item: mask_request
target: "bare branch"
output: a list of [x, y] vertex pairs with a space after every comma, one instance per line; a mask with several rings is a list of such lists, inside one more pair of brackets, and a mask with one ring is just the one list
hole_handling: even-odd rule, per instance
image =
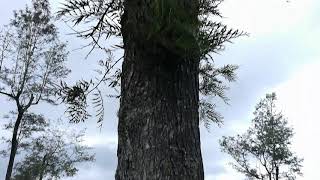
[[15, 99], [17, 98], [13, 95], [12, 94], [1, 91], [0, 90], [0, 94], [2, 94], [14, 99]]

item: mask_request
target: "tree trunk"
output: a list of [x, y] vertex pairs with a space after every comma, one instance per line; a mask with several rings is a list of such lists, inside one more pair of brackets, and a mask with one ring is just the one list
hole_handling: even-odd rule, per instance
[[42, 160], [41, 167], [40, 175], [39, 176], [39, 180], [42, 180], [44, 175], [44, 172], [46, 168], [45, 166], [46, 166], [47, 153], [46, 156], [45, 154]]
[[171, 51], [154, 42], [139, 38], [146, 22], [146, 13], [141, 17], [148, 0], [132, 0], [129, 2], [125, 1], [125, 11], [122, 21], [122, 29], [125, 53], [124, 61], [122, 66], [121, 95], [119, 114], [118, 135], [118, 164], [116, 174], [116, 180], [203, 180], [204, 178], [202, 159], [200, 147], [199, 116], [198, 110], [199, 104], [199, 56], [190, 56], [187, 58], [183, 55]]
[[13, 165], [14, 167], [14, 162], [18, 146], [18, 132], [21, 122], [23, 116], [23, 112], [19, 111], [18, 110], [18, 115], [14, 126], [12, 139], [11, 142], [11, 149], [9, 161], [7, 169], [6, 176], [5, 180], [10, 180], [12, 175]]
[[276, 167], [276, 180], [279, 180], [279, 167]]

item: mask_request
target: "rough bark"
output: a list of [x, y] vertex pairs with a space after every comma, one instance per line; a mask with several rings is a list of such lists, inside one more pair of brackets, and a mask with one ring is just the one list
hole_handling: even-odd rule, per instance
[[7, 169], [6, 176], [5, 180], [10, 180], [12, 175], [12, 172], [14, 164], [15, 157], [17, 152], [18, 144], [18, 133], [21, 122], [23, 116], [23, 112], [20, 112], [19, 110], [18, 115], [14, 126], [12, 139], [11, 142], [11, 149], [10, 154], [9, 161]]
[[177, 54], [151, 40], [140, 39], [145, 23], [148, 23], [146, 14], [140, 14], [143, 12], [148, 0], [133, 0], [129, 2], [125, 1], [125, 12], [122, 21], [122, 29], [125, 53], [124, 61], [122, 66], [121, 95], [119, 114], [118, 137], [118, 165], [116, 173], [116, 180], [204, 180], [200, 143], [199, 120], [198, 108], [199, 104], [199, 57], [195, 55], [185, 58], [186, 56]]

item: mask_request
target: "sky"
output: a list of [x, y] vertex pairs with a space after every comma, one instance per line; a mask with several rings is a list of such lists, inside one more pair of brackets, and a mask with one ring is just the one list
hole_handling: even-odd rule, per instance
[[[218, 109], [225, 119], [224, 125], [219, 128], [212, 125], [209, 131], [201, 125], [201, 142], [206, 180], [234, 180], [245, 179], [242, 175], [236, 172], [228, 163], [232, 161], [229, 156], [221, 152], [218, 142], [222, 136], [232, 136], [245, 131], [250, 125], [255, 104], [268, 93], [276, 91], [278, 98], [278, 106], [287, 118], [290, 126], [294, 128], [295, 133], [291, 149], [299, 156], [304, 158], [302, 171], [305, 175], [297, 180], [313, 180], [320, 179], [320, 175], [317, 171], [319, 159], [320, 143], [316, 138], [320, 136], [318, 116], [318, 102], [320, 102], [320, 86], [318, 78], [320, 74], [320, 47], [318, 43], [320, 39], [320, 27], [318, 23], [320, 3], [315, 0], [264, 0], [226, 0], [221, 6], [221, 11], [224, 17], [221, 21], [230, 26], [248, 32], [251, 36], [238, 38], [231, 44], [226, 44], [226, 50], [214, 56], [218, 65], [229, 64], [237, 64], [241, 67], [237, 72], [238, 77], [237, 82], [231, 84], [227, 94], [230, 99], [229, 105], [218, 104]], [[76, 129], [87, 128], [86, 144], [94, 148], [93, 151], [96, 155], [97, 162], [81, 165], [78, 176], [65, 180], [85, 180], [92, 179], [99, 180], [114, 179], [114, 174], [117, 162], [116, 152], [117, 146], [117, 120], [116, 113], [119, 105], [117, 100], [109, 99], [105, 102], [106, 114], [102, 129], [97, 128], [96, 119], [89, 119], [86, 123], [75, 125], [68, 124], [66, 125]], [[74, 50], [85, 44], [84, 41], [68, 34], [72, 31], [64, 24], [60, 22], [59, 27], [61, 34], [61, 38], [69, 42], [70, 55], [68, 64], [73, 69], [69, 82], [84, 77], [94, 75], [95, 62], [102, 58], [104, 54], [96, 53], [86, 59], [84, 58], [87, 52], [83, 50]], [[29, 1], [25, 0], [2, 0], [0, 8], [0, 25], [8, 23], [8, 19], [12, 17], [12, 10], [22, 8]], [[58, 118], [62, 116], [64, 107], [53, 107], [43, 105], [32, 110], [43, 113], [51, 118]], [[0, 99], [0, 117], [9, 110], [10, 105], [4, 99]], [[0, 179], [4, 177], [7, 159], [0, 159]], [[58, 1], [51, 1], [55, 11], [59, 6]], [[4, 134], [1, 129], [0, 134]]]

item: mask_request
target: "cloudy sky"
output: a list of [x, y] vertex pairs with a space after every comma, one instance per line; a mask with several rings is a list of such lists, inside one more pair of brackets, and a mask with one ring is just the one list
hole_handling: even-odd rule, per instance
[[[224, 16], [222, 21], [233, 27], [249, 32], [250, 36], [237, 39], [233, 44], [227, 44], [227, 50], [215, 56], [217, 64], [233, 63], [240, 65], [237, 82], [232, 84], [228, 94], [231, 100], [229, 106], [220, 103], [218, 109], [225, 118], [225, 124], [220, 128], [212, 126], [209, 133], [205, 128], [201, 129], [201, 139], [206, 178], [206, 180], [238, 180], [243, 177], [233, 170], [228, 164], [231, 160], [228, 156], [220, 152], [218, 141], [223, 135], [234, 135], [242, 132], [248, 128], [255, 104], [268, 92], [277, 92], [279, 101], [278, 106], [288, 119], [290, 125], [294, 128], [295, 134], [293, 141], [293, 150], [300, 156], [304, 158], [303, 169], [304, 176], [298, 180], [313, 180], [320, 179], [320, 175], [316, 169], [320, 160], [320, 141], [316, 138], [320, 136], [317, 105], [320, 100], [320, 87], [319, 82], [320, 70], [320, 24], [317, 23], [320, 15], [320, 2], [315, 0], [265, 0], [226, 0], [220, 8]], [[117, 124], [116, 112], [118, 107], [118, 101], [110, 99], [106, 103], [106, 116], [102, 130], [98, 129], [94, 119], [90, 119], [85, 124], [75, 125], [67, 125], [79, 129], [87, 127], [86, 143], [95, 148], [97, 162], [91, 164], [87, 164], [80, 167], [80, 173], [76, 176], [67, 180], [85, 180], [92, 179], [99, 180], [114, 179], [116, 164], [117, 134], [116, 130]], [[93, 68], [96, 61], [103, 58], [103, 54], [97, 53], [85, 60], [86, 51], [71, 51], [68, 65], [73, 67], [70, 81], [89, 75], [94, 75]], [[2, 0], [0, 8], [0, 25], [8, 23], [8, 19], [12, 17], [12, 10], [22, 8], [28, 1], [26, 0]], [[70, 50], [75, 49], [86, 42], [67, 34], [71, 31], [63, 23], [59, 23], [62, 38], [68, 41]], [[42, 106], [32, 109], [38, 112], [42, 112], [53, 118], [60, 118], [63, 112], [63, 107]], [[4, 177], [7, 159], [0, 159], [0, 180]], [[10, 106], [0, 97], [0, 115], [4, 114]], [[52, 2], [55, 10], [59, 5], [57, 1]]]

